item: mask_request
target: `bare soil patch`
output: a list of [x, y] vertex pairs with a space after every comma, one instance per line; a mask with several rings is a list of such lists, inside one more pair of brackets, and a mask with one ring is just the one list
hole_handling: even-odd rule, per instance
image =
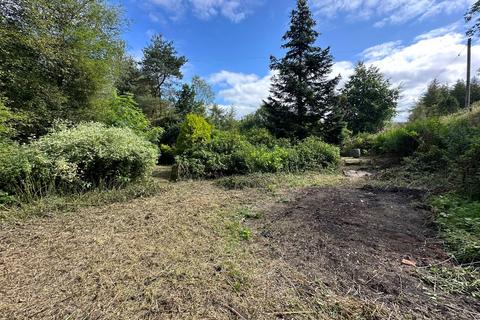
[[432, 291], [419, 277], [415, 268], [404, 263], [410, 261], [415, 263], [419, 268], [436, 264], [445, 264], [448, 258], [430, 222], [431, 214], [417, 207], [420, 194], [416, 191], [399, 189], [394, 192], [370, 188], [322, 188], [315, 187], [304, 189], [296, 194], [293, 201], [273, 208], [258, 227], [265, 239], [264, 244], [274, 256], [279, 256], [310, 279], [320, 280], [323, 284], [338, 294], [355, 298], [379, 306], [388, 312], [382, 316], [406, 318], [449, 319], [480, 319], [480, 302], [474, 298], [438, 292], [433, 296]]

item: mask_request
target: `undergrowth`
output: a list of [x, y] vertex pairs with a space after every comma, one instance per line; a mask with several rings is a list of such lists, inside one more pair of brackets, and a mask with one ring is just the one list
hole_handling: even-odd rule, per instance
[[419, 272], [420, 277], [425, 283], [434, 288], [433, 295], [437, 289], [451, 294], [456, 294], [469, 295], [480, 300], [480, 271], [473, 267], [453, 267], [433, 266], [425, 270]]
[[431, 203], [434, 209], [435, 215], [435, 220], [441, 231], [442, 235], [446, 242], [447, 246], [451, 252], [460, 263], [480, 264], [480, 201], [470, 201], [454, 194], [433, 197]]
[[125, 202], [133, 199], [152, 196], [166, 190], [167, 186], [163, 183], [154, 179], [146, 179], [128, 185], [124, 187], [104, 188], [98, 188], [85, 192], [62, 194], [50, 194], [43, 197], [31, 198], [29, 202], [19, 201], [9, 197], [9, 201], [0, 205], [0, 222], [15, 221], [31, 217], [36, 217], [47, 216], [56, 213], [63, 213], [75, 211], [83, 207], [100, 206], [120, 202]]

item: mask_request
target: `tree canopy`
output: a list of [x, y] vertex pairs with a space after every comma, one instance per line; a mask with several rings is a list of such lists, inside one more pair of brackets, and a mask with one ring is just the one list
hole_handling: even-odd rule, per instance
[[355, 68], [354, 74], [350, 77], [341, 92], [342, 96], [341, 102], [345, 120], [349, 129], [354, 133], [367, 132], [373, 133], [382, 129], [386, 123], [390, 121], [395, 114], [396, 110], [397, 102], [399, 98], [399, 89], [391, 87], [389, 80], [385, 79], [379, 69], [373, 65], [368, 67], [360, 61]]
[[5, 105], [13, 110], [28, 113], [28, 121], [22, 131], [27, 135], [44, 133], [55, 118], [75, 119], [84, 117], [103, 93], [114, 88], [114, 80], [118, 75], [120, 58], [123, 53], [124, 43], [119, 37], [123, 22], [118, 8], [108, 5], [104, 0], [20, 0], [1, 2], [0, 11], [0, 94], [5, 97]]
[[142, 71], [149, 82], [153, 94], [161, 99], [162, 95], [162, 88], [172, 79], [181, 79], [183, 76], [181, 70], [182, 66], [188, 61], [184, 56], [178, 56], [177, 52], [172, 42], [167, 41], [163, 39], [162, 35], [158, 34], [153, 36], [150, 44], [143, 51], [144, 56], [141, 62]]

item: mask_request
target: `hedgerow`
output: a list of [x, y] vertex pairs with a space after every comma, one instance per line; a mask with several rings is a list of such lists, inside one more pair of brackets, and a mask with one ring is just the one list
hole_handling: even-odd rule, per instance
[[268, 146], [264, 144], [254, 145], [248, 141], [246, 137], [234, 132], [215, 131], [209, 142], [202, 141], [198, 143], [193, 143], [175, 158], [179, 178], [215, 177], [234, 174], [243, 174], [261, 172], [284, 172], [310, 170], [334, 167], [338, 165], [340, 157], [338, 148], [330, 145], [317, 138], [309, 138], [295, 145], [285, 146], [283, 139], [280, 144], [276, 144], [273, 137]]

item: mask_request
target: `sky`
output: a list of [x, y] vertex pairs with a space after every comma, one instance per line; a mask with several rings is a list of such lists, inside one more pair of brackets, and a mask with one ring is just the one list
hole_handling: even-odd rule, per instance
[[[123, 35], [129, 53], [138, 60], [142, 58], [142, 50], [148, 43], [153, 34], [160, 33], [169, 41], [173, 41], [178, 53], [187, 57], [189, 62], [183, 67], [184, 81], [188, 82], [195, 74], [207, 80], [216, 92], [216, 103], [224, 107], [233, 106], [239, 117], [255, 111], [268, 95], [272, 73], [269, 69], [269, 55], [280, 57], [285, 53], [281, 50], [282, 37], [288, 28], [290, 12], [295, 5], [295, 0], [116, 0], [123, 8], [129, 23]], [[316, 44], [322, 48], [330, 47], [335, 63], [331, 76], [342, 75], [340, 86], [349, 78], [358, 60], [377, 66], [391, 83], [402, 90], [395, 121], [406, 121], [409, 112], [430, 81], [435, 78], [451, 85], [458, 79], [466, 77], [466, 41], [463, 15], [475, 0], [308, 0], [317, 23], [316, 28], [321, 34]], [[475, 75], [480, 66], [480, 43], [474, 39], [472, 50], [472, 66]]]

